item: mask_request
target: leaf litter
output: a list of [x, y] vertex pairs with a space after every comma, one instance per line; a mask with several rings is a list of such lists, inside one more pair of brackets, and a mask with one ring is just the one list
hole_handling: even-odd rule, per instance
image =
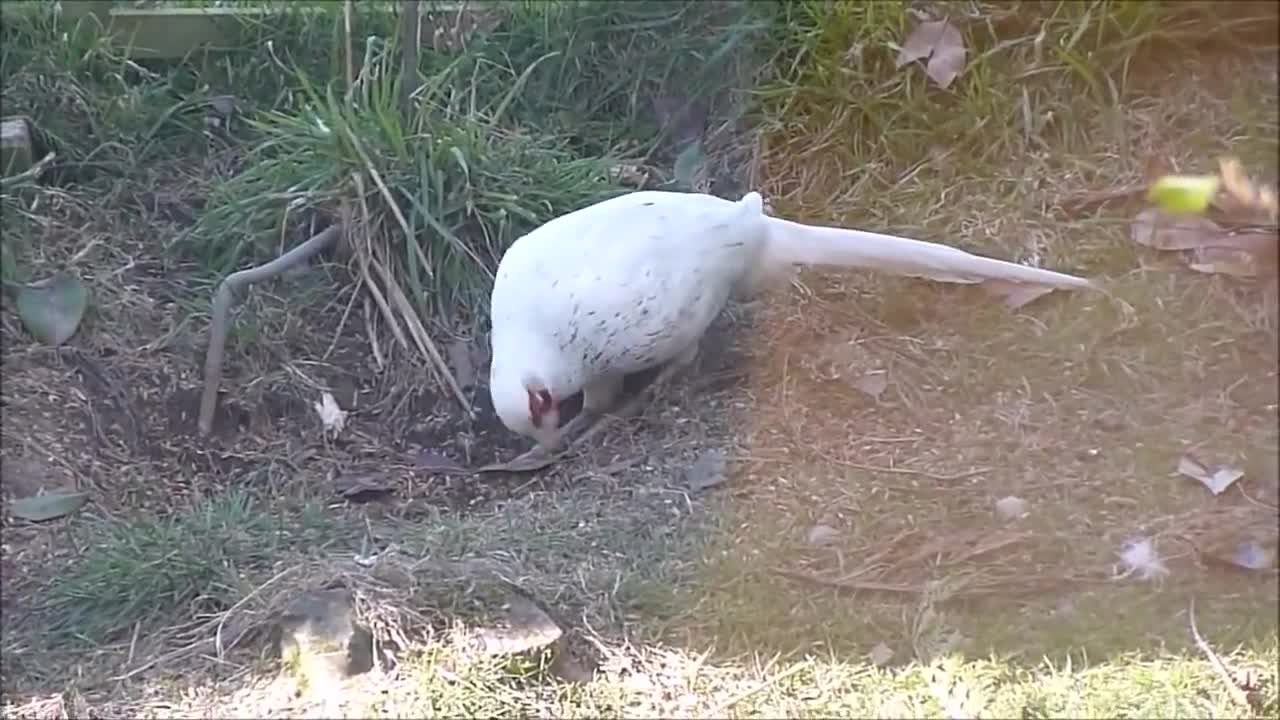
[[[1131, 237], [1136, 243], [1159, 250], [1181, 252], [1188, 267], [1196, 272], [1228, 275], [1245, 278], [1273, 277], [1277, 269], [1277, 252], [1280, 247], [1280, 233], [1276, 227], [1277, 203], [1275, 190], [1253, 183], [1235, 158], [1220, 159], [1219, 175], [1213, 176], [1187, 176], [1165, 175], [1152, 184], [1146, 198], [1158, 205], [1139, 212], [1131, 224]], [[1206, 215], [1211, 210], [1216, 211], [1213, 218]]]
[[1179, 461], [1177, 468], [1178, 473], [1197, 480], [1206, 486], [1215, 496], [1220, 494], [1245, 475], [1242, 469], [1232, 466], [1224, 465], [1212, 467], [1206, 465], [1190, 455], [1185, 455]]
[[960, 74], [965, 64], [966, 52], [962, 35], [948, 17], [937, 21], [927, 21], [917, 24], [899, 49], [896, 66], [901, 67], [909, 63], [928, 58], [924, 69], [927, 75], [940, 87], [944, 89], [948, 88]]

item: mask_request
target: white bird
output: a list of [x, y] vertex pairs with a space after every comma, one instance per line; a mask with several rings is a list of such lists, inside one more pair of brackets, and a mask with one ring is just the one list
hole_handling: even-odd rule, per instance
[[670, 362], [659, 378], [695, 359], [700, 338], [732, 296], [749, 293], [771, 278], [798, 265], [861, 268], [955, 283], [974, 283], [992, 279], [1057, 288], [1091, 287], [1087, 279], [973, 255], [949, 246], [869, 232], [797, 223], [765, 215], [761, 195], [752, 191], [736, 202], [704, 194], [637, 190], [555, 218], [516, 240], [500, 261], [491, 298], [491, 343], [490, 394], [496, 413], [510, 430], [535, 439], [545, 450], [556, 450], [572, 427], [559, 428], [561, 401], [583, 390], [582, 420], [611, 409], [626, 375]]

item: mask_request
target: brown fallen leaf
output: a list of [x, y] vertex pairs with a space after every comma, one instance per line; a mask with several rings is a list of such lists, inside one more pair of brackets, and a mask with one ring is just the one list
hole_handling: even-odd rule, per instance
[[1255, 253], [1243, 249], [1220, 247], [1204, 247], [1195, 249], [1187, 264], [1189, 268], [1200, 273], [1229, 275], [1237, 277], [1255, 278], [1261, 276], [1264, 272], [1259, 256]]
[[1173, 217], [1155, 208], [1148, 208], [1137, 214], [1131, 225], [1131, 238], [1136, 243], [1159, 250], [1188, 250], [1204, 246], [1209, 243], [1222, 232], [1216, 223], [1202, 216]]
[[1275, 189], [1258, 184], [1248, 177], [1239, 161], [1234, 158], [1222, 158], [1219, 162], [1221, 183], [1219, 193], [1214, 202], [1216, 207], [1233, 218], [1238, 218], [1243, 222], [1265, 222], [1276, 223], [1280, 210], [1280, 206]]
[[1012, 310], [1016, 310], [1053, 291], [1052, 287], [1024, 283], [1020, 283], [1003, 280], [991, 279], [981, 283], [984, 290], [989, 294], [1000, 299], [1005, 306]]
[[1216, 466], [1209, 466], [1193, 456], [1188, 454], [1180, 458], [1176, 471], [1180, 474], [1196, 480], [1204, 484], [1215, 496], [1220, 494], [1245, 475], [1242, 469], [1228, 465]]
[[391, 492], [391, 488], [384, 476], [374, 473], [366, 473], [339, 476], [334, 482], [335, 491], [341, 496], [350, 499], [365, 499], [373, 495], [379, 495]]
[[458, 340], [447, 344], [446, 351], [448, 362], [460, 387], [465, 388], [474, 385], [477, 375], [470, 343], [464, 340]]
[[868, 372], [852, 382], [854, 388], [875, 399], [879, 398], [887, 388], [888, 384], [887, 373], [883, 371]]
[[461, 465], [441, 452], [429, 449], [423, 449], [416, 452], [413, 457], [413, 465], [415, 469], [437, 472], [454, 472], [464, 470]]
[[923, 22], [917, 25], [900, 48], [896, 64], [898, 68], [908, 63], [927, 58], [926, 73], [939, 87], [948, 88], [963, 69], [966, 55], [963, 38], [960, 32], [947, 17], [942, 20]]
[[685, 472], [685, 481], [689, 489], [696, 492], [715, 487], [725, 482], [728, 478], [726, 471], [726, 460], [723, 454], [716, 450], [709, 450], [700, 454], [695, 461]]
[[1131, 239], [1139, 244], [1159, 250], [1172, 251], [1187, 251], [1184, 258], [1190, 268], [1198, 272], [1233, 275], [1239, 277], [1260, 277], [1274, 275], [1280, 236], [1273, 230], [1256, 228], [1237, 232], [1228, 231], [1204, 216], [1171, 216], [1155, 208], [1148, 208], [1139, 213], [1131, 223]]
[[521, 455], [509, 461], [503, 462], [497, 462], [477, 468], [471, 472], [478, 474], [494, 472], [532, 472], [552, 465], [565, 458], [569, 454], [564, 452], [555, 454], [548, 453], [541, 445], [536, 445]]

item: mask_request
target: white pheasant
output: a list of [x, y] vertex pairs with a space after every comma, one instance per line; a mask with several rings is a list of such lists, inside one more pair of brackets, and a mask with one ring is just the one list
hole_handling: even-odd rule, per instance
[[[626, 375], [670, 362], [658, 381], [696, 357], [699, 340], [732, 295], [749, 293], [771, 277], [800, 264], [860, 268], [957, 283], [974, 283], [992, 279], [1055, 288], [1091, 287], [1087, 279], [978, 256], [948, 246], [870, 232], [801, 224], [765, 215], [761, 195], [752, 191], [736, 202], [704, 194], [638, 190], [555, 218], [515, 241], [500, 261], [491, 298], [491, 345], [490, 394], [496, 412], [509, 429], [536, 440], [545, 450], [553, 450], [601, 413], [612, 408]], [[560, 401], [583, 390], [583, 412], [571, 425], [560, 428]]]

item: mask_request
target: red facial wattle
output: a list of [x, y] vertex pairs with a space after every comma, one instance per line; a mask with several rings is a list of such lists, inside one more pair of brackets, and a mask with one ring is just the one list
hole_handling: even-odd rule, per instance
[[536, 390], [528, 390], [530, 418], [535, 428], [540, 428], [541, 426], [543, 415], [551, 411], [555, 408], [555, 402], [548, 389]]

